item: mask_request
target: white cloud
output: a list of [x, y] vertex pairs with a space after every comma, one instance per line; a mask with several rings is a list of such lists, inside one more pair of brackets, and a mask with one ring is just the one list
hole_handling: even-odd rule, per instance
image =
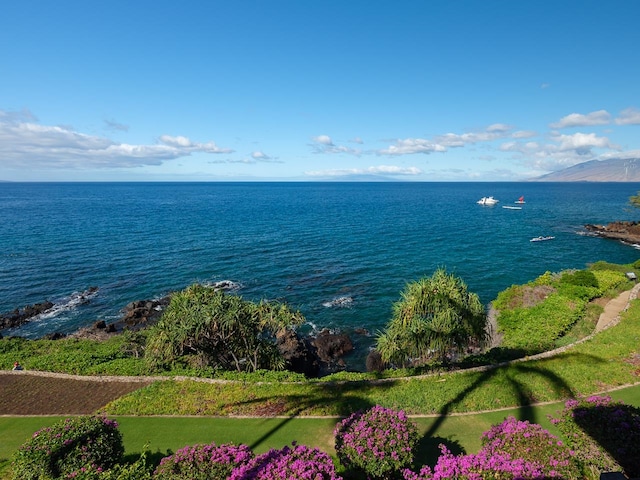
[[340, 154], [342, 153], [356, 155], [360, 155], [362, 152], [359, 150], [344, 146], [334, 144], [330, 136], [326, 135], [320, 135], [312, 138], [314, 143], [311, 145], [314, 153], [331, 154]]
[[460, 134], [449, 133], [435, 137], [435, 141], [439, 144], [448, 147], [462, 147], [468, 144], [475, 144], [481, 142], [488, 142], [511, 136], [512, 127], [505, 124], [497, 123], [489, 126], [483, 130], [479, 131]]
[[618, 146], [614, 144], [606, 137], [600, 137], [593, 133], [577, 133], [570, 135], [561, 135], [557, 134], [550, 137], [552, 143], [541, 143], [533, 141], [525, 142], [505, 142], [498, 148], [502, 151], [519, 154], [521, 163], [538, 172], [546, 172], [559, 170], [585, 161], [595, 157], [592, 149], [602, 149], [619, 150]]
[[615, 123], [619, 125], [629, 125], [631, 124], [636, 125], [640, 124], [640, 109], [634, 107], [630, 107], [620, 112], [620, 115], [616, 118]]
[[327, 135], [320, 135], [313, 138], [314, 142], [315, 142], [322, 145], [333, 146], [333, 143], [331, 139], [332, 138]]
[[529, 138], [537, 136], [537, 132], [533, 131], [526, 131], [524, 130], [520, 131], [513, 132], [513, 133], [510, 138], [518, 139], [525, 138]]
[[442, 145], [436, 144], [424, 139], [410, 138], [397, 140], [395, 144], [379, 151], [378, 153], [384, 155], [401, 155], [422, 153], [423, 154], [429, 154], [433, 152], [443, 152], [447, 149]]
[[556, 137], [560, 143], [559, 148], [562, 151], [573, 150], [580, 154], [589, 153], [592, 148], [605, 148], [616, 149], [618, 147], [610, 143], [608, 138], [604, 137], [599, 137], [594, 133], [576, 133], [572, 135], [560, 135]]
[[409, 176], [419, 175], [423, 172], [417, 167], [402, 167], [390, 165], [381, 165], [364, 168], [341, 169], [313, 171], [305, 172], [306, 175], [316, 177], [337, 177], [357, 175]]
[[128, 168], [146, 165], [161, 165], [164, 161], [187, 156], [195, 152], [208, 153], [229, 153], [233, 150], [218, 147], [214, 142], [201, 143], [193, 142], [188, 137], [163, 135], [159, 137], [158, 143], [150, 145], [136, 145], [117, 143], [107, 138], [78, 132], [69, 127], [41, 125], [35, 122], [35, 118], [29, 111], [17, 112], [0, 111], [0, 166], [12, 168], [27, 166], [31, 168], [64, 168], [81, 169], [94, 167], [103, 168]]
[[550, 124], [550, 128], [562, 128], [586, 126], [602, 125], [610, 123], [611, 115], [605, 110], [600, 110], [585, 114], [572, 113], [562, 118], [557, 122]]

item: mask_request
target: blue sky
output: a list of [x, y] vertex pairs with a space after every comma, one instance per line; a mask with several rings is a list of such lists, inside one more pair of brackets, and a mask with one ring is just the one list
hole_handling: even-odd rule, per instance
[[0, 30], [0, 181], [216, 181], [366, 179], [382, 178], [411, 181], [514, 181], [530, 178], [592, 159], [640, 156], [640, 2], [635, 0], [435, 1], [326, 0], [132, 1], [59, 1], [10, 0], [2, 7]]

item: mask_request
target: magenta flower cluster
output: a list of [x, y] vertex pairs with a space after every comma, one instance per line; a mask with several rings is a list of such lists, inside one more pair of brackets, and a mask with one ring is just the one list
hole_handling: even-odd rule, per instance
[[226, 479], [237, 466], [245, 464], [255, 457], [249, 446], [243, 445], [223, 444], [218, 446], [214, 443], [203, 445], [186, 446], [180, 449], [170, 456], [163, 458], [154, 473], [154, 478], [161, 480], [197, 480]]
[[559, 418], [552, 418], [552, 422], [556, 424], [577, 456], [585, 471], [624, 471], [626, 475], [633, 478], [640, 477], [640, 421], [640, 408], [613, 401], [610, 396], [599, 396], [595, 395], [584, 399], [567, 401]]
[[286, 446], [281, 449], [272, 449], [265, 453], [257, 456], [245, 464], [234, 469], [228, 479], [229, 480], [343, 480], [336, 473], [334, 464], [330, 456], [318, 449], [294, 444], [290, 447]]
[[357, 412], [338, 423], [334, 431], [336, 452], [340, 461], [346, 468], [364, 472], [372, 479], [382, 479], [411, 466], [414, 458], [414, 451], [419, 439], [417, 428], [414, 423], [410, 421], [404, 411], [397, 411], [379, 406], [375, 406], [367, 410]]
[[442, 480], [446, 479], [463, 480], [534, 480], [555, 478], [570, 479], [580, 478], [580, 471], [573, 459], [573, 453], [556, 438], [539, 425], [509, 417], [501, 424], [493, 427], [483, 435], [483, 448], [476, 454], [454, 456], [445, 446], [441, 445], [441, 454], [433, 470], [426, 465], [417, 473], [406, 469], [403, 474], [405, 480]]

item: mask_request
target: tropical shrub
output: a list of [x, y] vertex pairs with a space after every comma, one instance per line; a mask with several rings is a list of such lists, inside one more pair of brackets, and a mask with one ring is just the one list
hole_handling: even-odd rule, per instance
[[227, 480], [281, 480], [302, 479], [325, 480], [342, 480], [336, 473], [335, 466], [330, 456], [316, 448], [294, 444], [290, 447], [286, 446], [281, 449], [272, 449], [265, 453], [255, 457], [247, 463], [235, 468]]
[[602, 295], [609, 291], [617, 288], [623, 285], [628, 282], [628, 280], [624, 272], [617, 271], [613, 270], [597, 270], [593, 272], [596, 277], [598, 282], [598, 286], [600, 290]]
[[465, 283], [459, 278], [448, 273], [443, 269], [439, 269], [431, 276], [408, 284], [401, 295], [401, 299], [393, 305], [393, 316], [386, 328], [378, 337], [376, 347], [384, 362], [393, 363], [405, 366], [409, 363], [421, 362], [433, 356], [444, 361], [449, 355], [463, 351], [472, 345], [483, 345], [487, 337], [487, 319], [485, 309], [477, 295], [469, 292]]
[[195, 284], [173, 295], [159, 322], [149, 332], [145, 353], [146, 358], [155, 366], [169, 367], [182, 358], [192, 357], [200, 368], [207, 366], [224, 370], [253, 371], [260, 369], [282, 370], [286, 364], [276, 345], [275, 335], [278, 331], [303, 323], [304, 317], [298, 312], [291, 311], [286, 305], [270, 302], [253, 303], [206, 286]]
[[13, 466], [13, 475], [16, 480], [38, 480], [63, 478], [87, 468], [98, 470], [107, 470], [120, 461], [124, 452], [123, 441], [116, 422], [105, 417], [89, 416], [80, 417], [69, 418], [35, 432], [30, 440], [23, 444], [14, 455]]
[[594, 472], [598, 474], [603, 472], [624, 470], [628, 477], [640, 477], [640, 412], [639, 408], [612, 401], [610, 397], [596, 395], [584, 399], [567, 401], [559, 417], [552, 419], [567, 440], [568, 445], [576, 452], [576, 457], [582, 465], [585, 472]]
[[396, 411], [379, 406], [375, 406], [367, 410], [356, 412], [337, 424], [334, 431], [335, 439], [335, 449], [339, 460], [346, 468], [364, 472], [372, 479], [383, 479], [402, 470], [411, 466], [414, 458], [414, 451], [419, 439], [417, 428], [409, 419], [403, 411]]
[[590, 271], [586, 270], [579, 270], [574, 272], [568, 271], [563, 273], [560, 279], [560, 283], [565, 283], [578, 286], [598, 288], [598, 281], [594, 273]]
[[163, 458], [154, 472], [154, 478], [161, 480], [195, 480], [226, 479], [237, 466], [244, 464], [251, 460], [254, 456], [249, 447], [245, 445], [222, 444], [218, 446], [214, 443], [206, 445], [197, 445], [183, 447], [170, 456]]
[[444, 445], [440, 446], [441, 454], [433, 470], [426, 465], [417, 473], [410, 470], [403, 471], [404, 480], [442, 480], [446, 479], [471, 480], [547, 479], [551, 478], [574, 479], [580, 478], [580, 470], [574, 460], [572, 452], [555, 437], [539, 425], [509, 417], [502, 423], [493, 427], [482, 435], [483, 448], [476, 454], [454, 456]]

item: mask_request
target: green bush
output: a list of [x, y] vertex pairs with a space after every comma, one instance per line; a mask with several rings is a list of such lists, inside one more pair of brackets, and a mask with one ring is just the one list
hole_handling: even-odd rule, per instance
[[617, 288], [623, 285], [628, 282], [625, 273], [619, 271], [609, 270], [598, 270], [593, 272], [597, 280], [601, 295], [609, 291]]
[[77, 471], [70, 474], [69, 478], [76, 480], [150, 480], [153, 478], [152, 474], [153, 468], [147, 461], [145, 451], [138, 460], [130, 464], [117, 464], [111, 469], [104, 470], [98, 467], [90, 466], [84, 467]]
[[596, 276], [593, 272], [586, 270], [580, 270], [573, 272], [567, 272], [563, 273], [560, 279], [560, 283], [564, 283], [579, 286], [588, 287], [592, 287], [596, 288], [599, 286]]
[[585, 312], [586, 302], [576, 299], [570, 299], [559, 294], [552, 294], [541, 303], [529, 308], [518, 308], [501, 312], [497, 319], [500, 332], [504, 334], [502, 347], [526, 351], [529, 355], [554, 348], [554, 341], [568, 331]]
[[121, 435], [117, 428], [117, 423], [104, 417], [90, 416], [69, 418], [35, 432], [30, 440], [23, 444], [14, 455], [13, 474], [15, 480], [46, 480], [66, 477], [84, 468], [109, 469], [122, 459], [124, 449]]

